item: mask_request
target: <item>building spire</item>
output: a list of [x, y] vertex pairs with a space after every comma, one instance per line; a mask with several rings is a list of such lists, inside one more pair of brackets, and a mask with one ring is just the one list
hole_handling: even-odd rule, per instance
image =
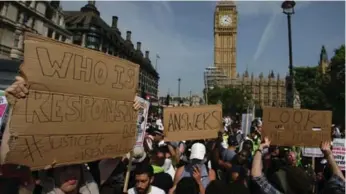
[[324, 45], [323, 45], [321, 49], [320, 58], [320, 62], [328, 62], [328, 57], [327, 52]]
[[246, 66], [246, 70], [244, 74], [245, 77], [249, 77], [248, 68], [248, 63]]

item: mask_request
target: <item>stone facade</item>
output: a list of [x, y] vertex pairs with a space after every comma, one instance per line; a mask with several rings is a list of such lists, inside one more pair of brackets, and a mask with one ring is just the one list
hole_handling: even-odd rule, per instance
[[24, 44], [24, 32], [30, 32], [35, 33], [61, 41], [70, 43], [72, 39], [72, 34], [65, 29], [64, 18], [59, 2], [59, 1], [22, 1], [0, 1], [0, 6], [0, 58], [5, 59], [23, 60]]
[[154, 99], [158, 100], [158, 89], [159, 75], [153, 66], [150, 59], [149, 51], [142, 52], [141, 47], [142, 42], [137, 42], [135, 48], [131, 38], [132, 32], [127, 30], [125, 39], [122, 37], [117, 25], [118, 21], [118, 17], [113, 15], [111, 27], [100, 17], [100, 12], [98, 11], [94, 1], [88, 1], [88, 3], [78, 11], [68, 11], [64, 12], [66, 16], [66, 26], [73, 34], [73, 44], [75, 44], [92, 49], [103, 52], [110, 55], [117, 56], [121, 58], [129, 60], [140, 65], [140, 74], [137, 93], [142, 96], [150, 96], [151, 99], [155, 101]]
[[232, 79], [236, 77], [237, 72], [236, 67], [236, 62], [237, 28], [237, 10], [235, 5], [231, 0], [226, 2], [219, 2], [216, 8], [214, 15], [214, 63], [215, 67], [222, 68], [224, 71], [226, 76]]

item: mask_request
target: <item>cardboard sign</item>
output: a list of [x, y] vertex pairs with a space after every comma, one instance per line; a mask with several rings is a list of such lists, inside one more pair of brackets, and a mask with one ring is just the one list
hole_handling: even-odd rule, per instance
[[315, 147], [319, 147], [322, 141], [331, 141], [331, 137], [332, 111], [315, 111], [302, 109], [284, 108], [265, 107], [263, 110], [263, 131], [262, 137], [266, 136], [270, 138], [272, 145], [285, 146], [298, 146]]
[[141, 105], [138, 113], [137, 126], [137, 135], [136, 142], [135, 146], [143, 146], [145, 136], [146, 132], [146, 128], [147, 124], [148, 115], [150, 104], [148, 101], [143, 99], [144, 98], [136, 97], [136, 99], [140, 101]]
[[192, 140], [203, 139], [216, 138], [218, 134], [218, 131], [222, 130], [223, 127], [222, 122], [222, 109], [221, 105], [206, 105], [208, 106], [185, 107], [164, 108], [164, 126], [165, 140], [171, 141]]
[[139, 66], [129, 61], [70, 44], [66, 44], [32, 34], [26, 34], [25, 41], [24, 63], [21, 68], [27, 79], [29, 88], [29, 95], [24, 99], [19, 99], [12, 107], [10, 111], [10, 118], [7, 124], [1, 148], [1, 162], [25, 165], [35, 169], [39, 169], [52, 164], [57, 166], [66, 164], [81, 163], [123, 155], [132, 149], [135, 142], [136, 132], [137, 113], [133, 110], [133, 101], [137, 87]]
[[345, 160], [346, 150], [345, 143], [345, 139], [334, 139], [333, 142], [333, 146], [332, 150], [334, 158], [340, 169], [341, 170], [345, 170]]

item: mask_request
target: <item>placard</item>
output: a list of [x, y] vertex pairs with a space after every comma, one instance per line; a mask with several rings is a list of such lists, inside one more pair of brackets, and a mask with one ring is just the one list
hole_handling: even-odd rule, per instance
[[287, 146], [298, 146], [315, 147], [319, 147], [322, 141], [331, 141], [331, 137], [332, 111], [317, 111], [302, 109], [285, 108], [265, 107], [263, 110], [263, 131], [262, 137], [266, 136], [270, 138], [272, 145]]
[[222, 105], [204, 105], [206, 106], [182, 107], [172, 107], [164, 108], [164, 126], [165, 140], [170, 141], [192, 140], [205, 139], [216, 138], [220, 130], [223, 130], [222, 119]]
[[244, 113], [243, 115], [242, 113], [242, 118], [241, 125], [242, 131], [245, 136], [249, 134], [250, 132], [252, 122], [254, 119], [253, 114], [251, 113]]
[[21, 71], [28, 80], [29, 94], [25, 99], [19, 99], [11, 106], [9, 122], [7, 124], [1, 148], [1, 162], [25, 165], [35, 169], [41, 169], [48, 165], [58, 166], [68, 164], [81, 163], [123, 155], [132, 149], [135, 142], [136, 132], [137, 113], [133, 110], [133, 101], [137, 87], [139, 66], [129, 61], [99, 52], [73, 45], [59, 42], [33, 34], [25, 34], [25, 40], [24, 63], [21, 67]]
[[324, 155], [321, 150], [320, 148], [307, 147], [303, 147], [302, 150], [302, 155], [305, 157], [312, 157], [319, 158], [324, 157]]
[[341, 139], [337, 138], [339, 139], [334, 139], [333, 142], [332, 152], [335, 160], [337, 164], [341, 170], [345, 170], [345, 160], [346, 150], [345, 143], [345, 139]]
[[143, 146], [145, 136], [148, 116], [150, 104], [149, 101], [145, 100], [144, 99], [140, 97], [136, 97], [136, 98], [140, 103], [140, 108], [138, 112], [137, 127], [137, 133], [136, 142], [135, 146]]

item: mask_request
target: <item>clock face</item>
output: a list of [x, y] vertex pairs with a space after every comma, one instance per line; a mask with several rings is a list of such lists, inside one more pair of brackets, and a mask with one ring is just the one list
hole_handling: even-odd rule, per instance
[[220, 25], [225, 26], [229, 26], [231, 24], [232, 20], [230, 16], [228, 15], [222, 15], [220, 18]]

